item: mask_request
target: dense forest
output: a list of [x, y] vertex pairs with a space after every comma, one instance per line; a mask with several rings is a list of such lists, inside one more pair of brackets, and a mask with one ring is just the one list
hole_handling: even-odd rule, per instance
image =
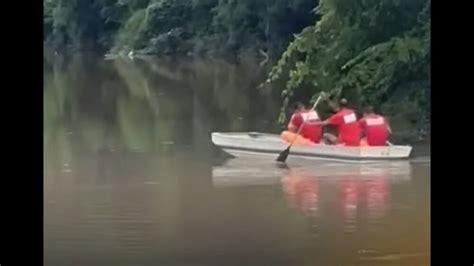
[[261, 50], [265, 53], [271, 53], [275, 56], [283, 50], [295, 33], [314, 21], [315, 16], [312, 10], [316, 4], [313, 0], [187, 0], [44, 0], [44, 41], [60, 49], [67, 47], [78, 49], [103, 49], [126, 53], [132, 50], [138, 53], [149, 54], [181, 54], [206, 55], [210, 54], [231, 55], [237, 52], [253, 52]]
[[132, 51], [137, 54], [238, 57], [243, 54], [261, 58], [265, 62], [279, 61], [271, 69], [267, 80], [260, 86], [281, 91], [283, 101], [280, 119], [284, 121], [288, 103], [295, 99], [315, 95], [321, 91], [329, 92], [335, 97], [347, 97], [355, 107], [371, 104], [388, 116], [400, 135], [422, 139], [430, 136], [430, 128], [431, 0], [296, 0], [60, 0], [44, 0], [44, 43], [58, 50], [97, 50], [115, 54], [127, 54]]

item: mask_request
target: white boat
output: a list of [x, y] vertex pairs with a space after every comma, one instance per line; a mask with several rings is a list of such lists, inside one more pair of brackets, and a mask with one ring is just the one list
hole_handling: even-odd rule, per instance
[[[319, 144], [303, 145], [294, 144], [291, 148], [288, 160], [293, 158], [302, 159], [319, 160], [323, 159], [338, 160], [360, 162], [387, 160], [408, 159], [413, 148], [410, 146], [392, 145], [388, 146], [373, 146], [355, 147]], [[288, 143], [281, 139], [279, 135], [254, 132], [238, 132], [232, 133], [214, 132], [212, 135], [212, 142], [226, 152], [236, 157], [249, 156], [256, 156], [276, 159], [280, 153], [288, 147]]]

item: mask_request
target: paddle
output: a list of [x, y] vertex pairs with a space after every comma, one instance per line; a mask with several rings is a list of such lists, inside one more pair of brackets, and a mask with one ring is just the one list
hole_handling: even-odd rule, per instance
[[[306, 121], [303, 121], [303, 122], [298, 129], [298, 130], [295, 137], [288, 147], [280, 153], [276, 161], [281, 162], [285, 162], [289, 154], [291, 146], [293, 145], [296, 140]], [[322, 91], [321, 93], [314, 104], [311, 110], [314, 110], [322, 97], [323, 93]]]

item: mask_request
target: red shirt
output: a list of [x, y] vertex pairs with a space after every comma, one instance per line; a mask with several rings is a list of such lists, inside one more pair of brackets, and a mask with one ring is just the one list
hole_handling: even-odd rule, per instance
[[385, 145], [388, 139], [389, 133], [387, 128], [388, 126], [386, 119], [382, 116], [374, 114], [363, 118], [359, 120], [360, 127], [365, 131], [366, 138], [369, 145], [374, 146], [381, 146]]
[[342, 108], [341, 110], [327, 119], [328, 123], [337, 127], [339, 134], [338, 139], [338, 143], [344, 144], [350, 146], [359, 146], [360, 142], [360, 129], [355, 112], [353, 110], [346, 108]]
[[319, 144], [321, 137], [322, 133], [322, 129], [320, 125], [315, 123], [319, 121], [318, 114], [313, 110], [309, 111], [295, 112], [292, 116], [288, 127], [294, 126], [298, 130], [305, 120], [305, 122], [300, 132], [300, 135], [307, 139]]

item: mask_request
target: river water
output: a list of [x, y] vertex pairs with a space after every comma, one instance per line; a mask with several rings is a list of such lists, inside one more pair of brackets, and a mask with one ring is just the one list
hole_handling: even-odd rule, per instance
[[57, 56], [44, 59], [44, 265], [207, 265], [211, 266], [242, 265], [430, 265], [430, 163], [425, 161], [364, 165], [321, 162], [295, 164], [281, 167], [251, 158], [230, 159], [211, 144], [210, 135], [212, 131], [254, 131], [277, 132], [276, 120], [280, 101], [270, 92], [255, 89], [266, 72], [251, 62], [234, 65], [217, 60], [176, 61], [171, 59], [107, 60], [91, 55]]

